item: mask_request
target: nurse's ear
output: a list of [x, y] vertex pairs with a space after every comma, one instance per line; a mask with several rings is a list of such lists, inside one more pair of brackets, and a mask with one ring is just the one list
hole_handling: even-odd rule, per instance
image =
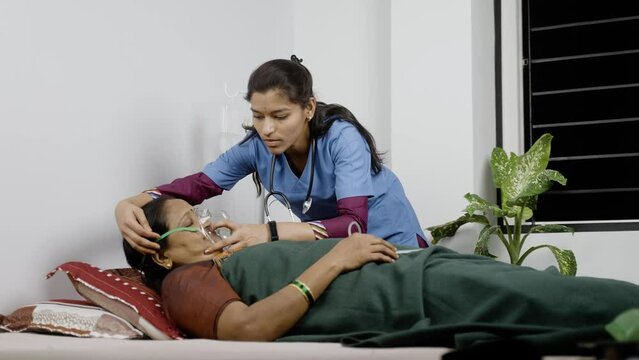
[[305, 113], [306, 120], [309, 121], [313, 118], [315, 110], [316, 110], [316, 100], [314, 97], [310, 97], [304, 109]]

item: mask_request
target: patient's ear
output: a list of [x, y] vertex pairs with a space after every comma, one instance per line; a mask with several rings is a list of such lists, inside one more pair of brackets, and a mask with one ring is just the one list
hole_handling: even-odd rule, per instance
[[161, 251], [152, 255], [152, 258], [155, 263], [169, 270], [171, 269], [173, 265], [172, 260], [171, 258], [165, 257], [163, 252]]

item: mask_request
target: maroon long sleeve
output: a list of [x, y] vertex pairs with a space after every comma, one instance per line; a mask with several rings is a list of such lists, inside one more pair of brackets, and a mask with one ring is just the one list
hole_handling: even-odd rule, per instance
[[161, 185], [156, 188], [162, 195], [166, 195], [185, 200], [192, 205], [196, 205], [201, 203], [208, 198], [222, 194], [223, 190], [205, 174], [201, 172], [181, 178], [176, 179], [169, 184]]
[[[360, 229], [362, 233], [367, 233], [368, 209], [368, 197], [364, 196], [356, 196], [337, 200], [338, 212], [338, 216], [333, 218], [316, 221], [319, 223], [327, 230], [328, 236], [332, 238], [348, 236], [349, 228], [350, 227], [351, 232], [359, 232]], [[358, 226], [352, 224], [354, 221]]]

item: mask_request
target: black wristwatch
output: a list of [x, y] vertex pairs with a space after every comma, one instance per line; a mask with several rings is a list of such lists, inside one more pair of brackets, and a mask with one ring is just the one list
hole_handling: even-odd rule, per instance
[[270, 231], [270, 241], [273, 242], [279, 240], [276, 223], [275, 221], [269, 221], [268, 223]]

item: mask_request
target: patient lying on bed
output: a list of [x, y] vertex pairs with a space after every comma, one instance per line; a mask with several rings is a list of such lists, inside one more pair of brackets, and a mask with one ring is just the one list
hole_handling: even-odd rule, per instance
[[[589, 340], [610, 339], [603, 327], [625, 310], [639, 306], [639, 286], [615, 280], [564, 276], [550, 270], [542, 271], [511, 265], [480, 256], [460, 254], [440, 246], [398, 255], [395, 247], [382, 239], [362, 233], [341, 240], [299, 241], [279, 241], [250, 247], [224, 259], [226, 254], [211, 252], [212, 244], [199, 232], [176, 231], [160, 242], [161, 252], [156, 256], [138, 254], [123, 242], [129, 265], [144, 272], [147, 283], [160, 289], [166, 313], [182, 330], [194, 337], [263, 341], [281, 340], [328, 341], [358, 341], [378, 345], [418, 345], [455, 347], [461, 333], [482, 340], [499, 338], [552, 339]], [[198, 220], [189, 203], [175, 199], [160, 199], [147, 204], [143, 210], [154, 232], [163, 233], [176, 228], [194, 226]]]

